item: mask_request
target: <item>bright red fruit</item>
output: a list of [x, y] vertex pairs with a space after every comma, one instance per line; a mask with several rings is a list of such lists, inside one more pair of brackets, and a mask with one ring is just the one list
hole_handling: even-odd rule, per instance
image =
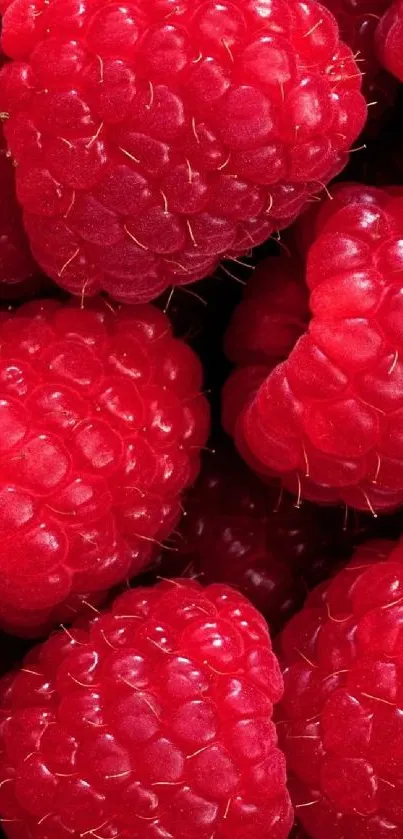
[[187, 515], [183, 518], [178, 539], [173, 540], [177, 552], [167, 551], [158, 572], [164, 576], [182, 572], [199, 577], [202, 582], [220, 582], [232, 585], [246, 595], [265, 616], [272, 631], [278, 631], [285, 621], [302, 603], [312, 579], [316, 582], [328, 573], [338, 549], [342, 550], [347, 540], [343, 525], [343, 511], [323, 510], [306, 502], [297, 509], [294, 498], [282, 491], [278, 480], [265, 485], [244, 465], [231, 446], [225, 446], [220, 440], [214, 453], [206, 453], [200, 476], [195, 486], [187, 494], [183, 504]]
[[324, 0], [323, 4], [333, 13], [338, 22], [343, 40], [348, 44], [352, 51], [363, 76], [363, 92], [367, 100], [371, 105], [368, 113], [370, 117], [377, 117], [392, 104], [397, 90], [397, 85], [393, 77], [382, 68], [376, 52], [375, 41], [375, 34], [378, 22], [390, 5], [391, 0]]
[[10, 150], [17, 163], [17, 190], [33, 252], [46, 273], [75, 294], [93, 294], [102, 288], [123, 302], [149, 300], [169, 286], [191, 282], [213, 271], [221, 259], [237, 257], [292, 221], [310, 197], [345, 166], [350, 146], [362, 129], [366, 116], [360, 73], [349, 48], [340, 40], [336, 20], [314, 0], [291, 0], [218, 2], [214, 0], [138, 0], [123, 6], [107, 0], [36, 0], [31, 6], [24, 0], [15, 0], [7, 5], [2, 23], [2, 48], [14, 60], [1, 71], [0, 109], [8, 115], [5, 130]]
[[[276, 366], [260, 385], [256, 373], [255, 392], [247, 394], [245, 385], [243, 399], [228, 386], [225, 396], [225, 414], [242, 453], [258, 471], [281, 475], [286, 486], [298, 495], [320, 502], [342, 502], [357, 509], [389, 510], [403, 503], [403, 338], [401, 308], [403, 285], [403, 193], [401, 189], [382, 190], [351, 184], [340, 189], [334, 201], [325, 202], [316, 218], [311, 218], [313, 241], [307, 257], [307, 282], [310, 292], [311, 318], [306, 333], [299, 338], [287, 359]], [[244, 332], [252, 335], [266, 314], [264, 297], [257, 296], [251, 313], [245, 308]], [[269, 283], [270, 259], [260, 269], [260, 276], [265, 272]]]
[[401, 81], [403, 81], [403, 4], [402, 0], [387, 5], [390, 6], [383, 16], [377, 27], [376, 38], [378, 56], [384, 67]]
[[200, 363], [188, 346], [173, 337], [167, 316], [151, 306], [113, 308], [100, 299], [84, 309], [50, 300], [26, 305], [12, 313], [3, 311], [0, 328], [0, 624], [23, 634], [39, 631], [45, 622], [71, 619], [83, 599], [98, 600], [106, 589], [145, 568], [155, 541], [166, 538], [181, 514], [180, 493], [197, 474], [199, 449], [208, 434], [208, 405], [201, 392], [202, 376]]
[[284, 667], [285, 695], [279, 714], [278, 730], [281, 744], [286, 754], [292, 797], [297, 816], [312, 839], [403, 839], [403, 721], [402, 640], [403, 542], [372, 541], [358, 549], [352, 562], [325, 587], [321, 587], [310, 595], [302, 611], [292, 619], [282, 634], [280, 656]]
[[0, 776], [0, 811], [8, 839], [80, 839], [88, 835], [119, 839], [286, 839], [292, 826], [292, 811], [285, 783], [285, 758], [277, 747], [277, 734], [271, 718], [274, 704], [283, 696], [283, 682], [264, 619], [239, 593], [220, 585], [204, 588], [192, 581], [172, 581], [150, 588], [136, 588], [122, 595], [87, 628], [73, 628], [69, 634], [60, 632], [27, 655], [22, 668], [0, 682], [1, 735]]

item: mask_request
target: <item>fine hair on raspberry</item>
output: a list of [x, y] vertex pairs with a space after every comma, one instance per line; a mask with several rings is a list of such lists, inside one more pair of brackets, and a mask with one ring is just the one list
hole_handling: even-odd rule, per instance
[[278, 748], [276, 730], [272, 721], [273, 705], [281, 699], [284, 686], [265, 621], [240, 593], [219, 584], [203, 589], [197, 582], [172, 580], [147, 588], [131, 589], [116, 599], [112, 607], [90, 622], [56, 634], [28, 654], [21, 667], [0, 681], [0, 815], [8, 839], [81, 839], [93, 836], [109, 839], [281, 839], [287, 839], [294, 819], [286, 784], [284, 756]]
[[402, 779], [403, 745], [402, 633], [403, 541], [373, 540], [359, 547], [350, 563], [333, 578], [310, 594], [303, 609], [289, 623], [282, 634], [279, 649], [285, 684], [284, 700], [278, 710], [278, 728], [280, 743], [286, 755], [291, 794], [297, 818], [311, 839], [399, 839], [403, 838]]
[[[381, 190], [358, 184], [345, 184], [334, 190], [334, 199], [323, 202], [321, 208], [301, 218], [301, 228], [297, 237], [310, 298], [311, 319], [306, 326], [302, 320], [298, 325], [301, 335], [285, 359], [270, 369], [259, 364], [260, 377], [252, 366], [252, 388], [247, 392], [247, 367], [242, 374], [244, 398], [229, 388], [224, 395], [224, 414], [241, 452], [255, 469], [266, 475], [280, 474], [287, 488], [301, 498], [324, 503], [340, 503], [375, 514], [400, 507], [403, 501], [403, 452], [401, 431], [403, 420], [403, 339], [401, 312], [403, 264], [400, 244], [403, 231], [403, 189], [399, 187]], [[271, 317], [265, 308], [264, 271], [268, 284], [272, 261], [270, 257], [259, 269], [260, 283], [255, 299], [242, 309], [245, 315], [242, 327], [245, 345], [264, 332], [253, 325]], [[290, 259], [283, 253], [284, 277], [288, 276]], [[293, 316], [297, 299], [297, 289], [289, 304]]]
[[292, 222], [310, 198], [346, 166], [350, 148], [364, 126], [367, 110], [361, 87], [361, 73], [350, 49], [341, 39], [335, 17], [315, 0], [273, 0], [270, 4], [246, 0], [142, 0], [123, 6], [108, 0], [40, 0], [34, 15], [25, 0], [4, 1], [2, 25], [2, 49], [11, 60], [0, 73], [0, 105], [8, 147], [16, 165], [17, 192], [33, 254], [46, 274], [71, 293], [91, 295], [103, 290], [122, 302], [148, 302], [169, 287], [191, 282], [213, 273], [221, 260], [237, 258]]

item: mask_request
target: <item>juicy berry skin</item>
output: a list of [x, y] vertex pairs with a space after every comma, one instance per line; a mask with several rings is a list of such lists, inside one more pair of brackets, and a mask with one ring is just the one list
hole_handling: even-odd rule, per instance
[[166, 538], [180, 516], [180, 493], [198, 473], [198, 451], [208, 435], [209, 414], [206, 399], [200, 394], [202, 378], [199, 360], [183, 342], [173, 337], [167, 316], [149, 305], [112, 308], [100, 299], [84, 309], [50, 300], [28, 304], [13, 312], [2, 312], [0, 331], [0, 625], [22, 634], [34, 634], [50, 623], [71, 619], [89, 597], [96, 604], [106, 589], [145, 568], [155, 542]]
[[325, 587], [310, 594], [303, 610], [292, 619], [282, 635], [280, 656], [284, 669], [285, 693], [279, 712], [278, 730], [281, 744], [286, 754], [292, 797], [297, 816], [312, 839], [403, 839], [402, 780], [402, 626], [403, 542], [373, 541], [359, 548], [352, 562]]
[[273, 707], [283, 694], [282, 678], [263, 617], [238, 593], [219, 584], [204, 589], [194, 581], [171, 582], [128, 591], [116, 600], [111, 610], [99, 615], [88, 628], [73, 628], [69, 635], [59, 632], [28, 655], [21, 669], [0, 682], [1, 744], [0, 769], [0, 809], [8, 839], [75, 839], [94, 834], [113, 839], [286, 839], [292, 826], [292, 811], [285, 783], [285, 759], [277, 747], [277, 733], [271, 720]]
[[384, 67], [401, 81], [403, 81], [403, 4], [401, 0], [391, 4], [383, 16], [377, 27], [376, 36], [377, 51], [380, 60]]
[[378, 22], [390, 5], [390, 0], [325, 0], [324, 4], [334, 15], [339, 25], [342, 38], [348, 44], [352, 51], [363, 75], [363, 89], [367, 102], [371, 104], [368, 114], [371, 119], [376, 118], [392, 104], [397, 90], [396, 81], [382, 67], [377, 56], [375, 44], [375, 35]]
[[[403, 264], [401, 245], [403, 226], [403, 191], [395, 187], [389, 191], [348, 184], [333, 202], [326, 202], [316, 219], [316, 232], [308, 254], [306, 274], [310, 295], [311, 319], [306, 333], [299, 338], [287, 359], [276, 366], [242, 407], [240, 399], [230, 415], [235, 436], [242, 452], [259, 471], [280, 474], [286, 486], [299, 496], [326, 503], [342, 502], [357, 509], [390, 510], [403, 503], [403, 454], [401, 430], [403, 421], [403, 340], [401, 311]], [[257, 302], [255, 317], [263, 317]], [[249, 328], [254, 329], [250, 315]]]
[[324, 511], [307, 502], [297, 509], [294, 498], [281, 490], [278, 480], [269, 485], [262, 482], [244, 465], [231, 446], [226, 446], [220, 440], [214, 453], [208, 453], [203, 457], [200, 476], [194, 487], [187, 493], [184, 503], [186, 513], [181, 526], [179, 539], [174, 541], [178, 552], [167, 551], [158, 570], [164, 577], [173, 575], [173, 568], [199, 578], [203, 582], [222, 582], [233, 586], [247, 596], [266, 618], [272, 631], [277, 632], [302, 603], [312, 574], [327, 574], [337, 547], [342, 548], [343, 535], [343, 513], [334, 515], [334, 510]]
[[234, 258], [267, 239], [275, 229], [288, 226], [309, 198], [345, 166], [349, 148], [364, 126], [367, 105], [360, 91], [361, 77], [350, 50], [340, 39], [336, 20], [314, 0], [235, 0], [231, 2], [212, 0], [139, 0], [123, 7], [109, 0], [29, 0], [15, 0], [5, 7], [1, 45], [12, 62], [3, 69], [0, 80], [0, 108], [8, 117], [5, 128], [9, 148], [17, 164], [17, 192], [34, 255], [46, 273], [72, 293], [91, 295], [102, 289], [122, 302], [150, 301], [168, 287], [190, 282], [212, 273], [220, 260]]

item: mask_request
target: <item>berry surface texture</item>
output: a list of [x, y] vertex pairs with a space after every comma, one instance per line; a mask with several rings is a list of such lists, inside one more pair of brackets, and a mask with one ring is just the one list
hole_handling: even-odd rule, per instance
[[285, 690], [284, 699], [278, 713], [278, 728], [280, 743], [286, 754], [291, 793], [297, 816], [311, 839], [403, 839], [403, 756], [402, 627], [403, 542], [369, 541], [357, 550], [352, 562], [327, 583], [310, 594], [302, 611], [289, 622], [281, 637], [280, 659], [284, 669]]
[[14, 312], [4, 312], [0, 324], [0, 535], [0, 625], [23, 634], [41, 632], [46, 625], [72, 619], [86, 601], [101, 597], [110, 587], [146, 568], [156, 543], [168, 536], [181, 515], [180, 492], [195, 478], [199, 465], [199, 449], [208, 435], [209, 409], [201, 393], [202, 373], [198, 359], [182, 341], [173, 338], [168, 317], [150, 305], [113, 309], [101, 299], [84, 308], [49, 300], [26, 304]]
[[97, 835], [113, 839], [260, 839], [286, 839], [292, 826], [292, 810], [285, 784], [285, 758], [277, 746], [276, 730], [271, 718], [274, 704], [283, 696], [283, 682], [277, 661], [273, 653], [265, 621], [243, 596], [224, 586], [203, 587], [192, 581], [174, 581], [126, 592], [114, 602], [112, 609], [95, 618], [89, 626], [58, 633], [29, 653], [21, 668], [0, 681], [1, 746], [0, 767], [0, 810], [8, 839], [76, 839]]
[[[242, 328], [247, 337], [243, 344], [247, 369], [236, 374], [244, 389], [228, 387], [224, 397], [224, 419], [249, 463], [263, 474], [281, 474], [285, 485], [298, 496], [325, 503], [338, 503], [375, 513], [399, 507], [403, 501], [403, 387], [402, 276], [403, 193], [401, 188], [381, 190], [360, 185], [348, 184], [336, 190], [332, 201], [326, 201], [307, 222], [302, 218], [299, 235], [302, 249], [309, 243], [305, 275], [310, 294], [309, 305], [311, 316], [309, 322], [299, 321], [295, 327], [302, 333], [286, 359], [275, 366], [262, 363], [262, 346], [257, 346], [259, 365], [250, 366], [252, 344], [265, 333], [255, 329], [255, 323], [270, 322], [270, 310], [265, 309], [265, 288], [262, 275], [266, 271], [266, 286], [270, 286], [271, 258], [259, 268], [259, 281], [255, 301], [249, 291], [241, 313], [229, 333], [230, 347]], [[301, 310], [297, 287], [288, 305], [292, 312]], [[289, 271], [290, 259], [284, 254], [284, 277]]]
[[121, 302], [146, 302], [168, 287], [194, 281], [214, 271], [221, 259], [235, 259], [291, 223], [305, 205], [347, 162], [349, 149], [361, 131], [366, 118], [366, 104], [361, 92], [361, 74], [350, 49], [340, 38], [335, 17], [315, 0], [236, 0], [229, 2], [182, 0], [139, 0], [123, 5], [105, 0], [17, 0], [3, 4], [2, 47], [10, 61], [0, 73], [0, 108], [5, 121], [5, 134], [16, 168], [17, 195], [24, 212], [24, 222], [35, 258], [47, 275], [72, 293], [90, 295], [104, 289]]

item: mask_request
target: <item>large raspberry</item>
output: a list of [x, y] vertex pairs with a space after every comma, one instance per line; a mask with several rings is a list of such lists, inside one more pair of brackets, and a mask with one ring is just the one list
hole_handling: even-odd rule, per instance
[[182, 572], [199, 577], [202, 582], [221, 582], [231, 584], [245, 594], [264, 615], [273, 631], [278, 631], [285, 621], [302, 603], [308, 588], [328, 574], [340, 551], [347, 547], [348, 537], [353, 536], [353, 519], [345, 528], [343, 511], [323, 510], [306, 502], [297, 509], [294, 499], [286, 492], [282, 492], [278, 480], [265, 485], [244, 465], [231, 446], [219, 441], [214, 452], [205, 455], [200, 476], [195, 486], [188, 492], [184, 502], [186, 512], [179, 535], [175, 542], [176, 552], [167, 550], [158, 569], [162, 575]]
[[403, 4], [402, 0], [398, 0], [398, 2], [391, 3], [378, 25], [376, 35], [376, 39], [378, 55], [384, 67], [401, 81], [403, 81]]
[[25, 305], [13, 313], [3, 313], [0, 328], [0, 624], [28, 634], [50, 620], [57, 621], [73, 614], [88, 597], [99, 599], [103, 591], [146, 566], [154, 543], [166, 537], [180, 516], [180, 492], [197, 474], [199, 449], [208, 434], [208, 406], [201, 393], [202, 369], [194, 353], [182, 342], [173, 338], [167, 317], [151, 306], [112, 309], [101, 300], [84, 309], [74, 305], [64, 306], [53, 300]]
[[93, 294], [101, 288], [123, 302], [150, 300], [168, 286], [190, 282], [212, 272], [222, 258], [233, 258], [266, 239], [274, 229], [288, 226], [310, 197], [345, 166], [350, 146], [365, 123], [366, 105], [360, 92], [361, 78], [350, 49], [340, 40], [336, 20], [314, 0], [275, 0], [269, 4], [246, 0], [219, 3], [213, 0], [140, 0], [122, 6], [109, 0], [51, 0], [36, 0], [34, 5], [15, 0], [6, 9], [3, 20], [2, 48], [14, 60], [1, 72], [0, 107], [9, 117], [5, 129], [10, 149], [17, 163], [17, 190], [33, 252], [46, 273], [73, 293]]
[[397, 90], [397, 84], [391, 75], [383, 70], [376, 53], [375, 42], [375, 34], [378, 22], [390, 5], [390, 0], [324, 0], [324, 4], [335, 16], [338, 22], [343, 40], [349, 45], [351, 49], [363, 75], [363, 91], [370, 106], [369, 117], [376, 118], [392, 104]]
[[98, 837], [114, 839], [286, 839], [292, 826], [292, 812], [285, 784], [285, 763], [271, 718], [274, 703], [282, 697], [283, 683], [265, 622], [243, 596], [228, 588], [216, 585], [205, 589], [190, 580], [128, 591], [86, 629], [73, 629], [67, 634], [60, 632], [28, 655], [20, 671], [0, 682], [1, 744], [0, 767], [0, 813], [9, 839], [74, 839]]
[[[259, 471], [281, 474], [286, 486], [299, 495], [322, 502], [343, 502], [359, 509], [388, 510], [403, 503], [403, 338], [401, 313], [403, 265], [401, 243], [403, 231], [403, 191], [396, 188], [389, 192], [358, 185], [348, 185], [336, 194], [336, 200], [324, 203], [317, 217], [307, 264], [307, 281], [311, 292], [310, 305], [312, 316], [307, 332], [298, 341], [287, 359], [274, 369], [248, 398], [243, 410], [240, 395], [236, 405], [231, 390], [227, 391], [232, 425], [241, 451]], [[257, 319], [263, 316], [257, 300], [255, 308]], [[250, 332], [255, 329], [250, 317]]]
[[373, 541], [359, 548], [352, 562], [327, 585], [310, 595], [304, 608], [289, 624], [282, 635], [281, 652], [285, 682], [284, 700], [279, 712], [280, 743], [286, 752], [292, 796], [297, 815], [312, 839], [403, 839], [403, 721], [402, 702], [403, 542]]

